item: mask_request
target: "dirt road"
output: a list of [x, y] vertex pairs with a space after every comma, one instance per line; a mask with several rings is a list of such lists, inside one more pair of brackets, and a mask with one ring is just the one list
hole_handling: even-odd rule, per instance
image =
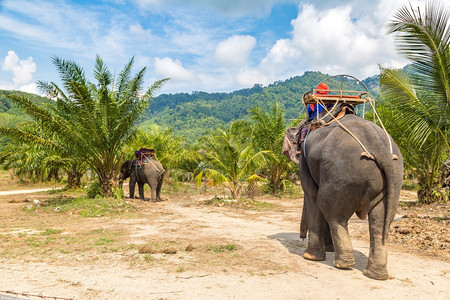
[[[333, 267], [333, 253], [329, 253], [326, 262], [312, 262], [302, 258], [307, 242], [299, 239], [298, 232], [301, 203], [294, 199], [263, 199], [277, 206], [272, 210], [248, 210], [200, 205], [201, 196], [194, 195], [181, 197], [169, 196], [165, 202], [155, 203], [133, 201], [139, 208], [140, 214], [129, 217], [75, 218], [72, 224], [59, 216], [52, 221], [52, 228], [60, 228], [63, 234], [69, 236], [80, 230], [121, 231], [125, 243], [133, 246], [112, 251], [59, 252], [44, 247], [38, 251], [48, 253], [48, 257], [39, 253], [15, 258], [0, 256], [0, 294], [10, 291], [42, 296], [81, 299], [450, 299], [450, 263], [398, 251], [390, 250], [388, 268], [392, 279], [385, 281], [376, 281], [363, 276], [362, 271], [367, 263], [369, 241], [353, 239], [356, 266], [349, 270], [340, 270]], [[43, 230], [43, 228], [14, 228], [0, 225], [0, 236], [15, 236], [13, 230], [24, 229]], [[156, 251], [148, 253], [141, 251], [145, 245], [163, 245], [176, 251]], [[353, 218], [348, 226], [351, 233], [368, 223]], [[8, 203], [7, 198], [0, 198], [0, 206], [12, 205], [19, 210], [23, 203]], [[0, 222], [8, 224], [6, 216], [1, 215]], [[47, 222], [54, 217], [48, 216]]]
[[52, 190], [56, 190], [61, 188], [39, 188], [37, 189], [30, 189], [5, 191], [0, 191], [0, 196], [9, 195], [26, 194], [37, 193]]

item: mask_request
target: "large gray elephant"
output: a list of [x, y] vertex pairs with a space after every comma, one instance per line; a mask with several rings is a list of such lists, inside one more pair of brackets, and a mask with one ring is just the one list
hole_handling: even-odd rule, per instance
[[139, 199], [145, 200], [144, 193], [144, 184], [148, 184], [151, 189], [151, 201], [161, 201], [160, 194], [164, 176], [165, 172], [163, 167], [160, 162], [152, 158], [147, 158], [146, 162], [142, 164], [139, 164], [135, 161], [129, 160], [125, 161], [121, 167], [119, 175], [119, 182], [122, 184], [125, 179], [130, 178], [129, 185], [129, 197], [134, 199], [135, 187], [136, 183], [138, 184], [139, 194]]
[[287, 129], [283, 152], [293, 160], [299, 161], [301, 182], [304, 192], [304, 206], [301, 225], [301, 236], [306, 236], [306, 230], [309, 230], [308, 246], [304, 254], [304, 258], [318, 261], [326, 259], [326, 252], [334, 246], [335, 256], [334, 265], [339, 268], [351, 268], [355, 263], [352, 246], [347, 227], [349, 218], [355, 213], [361, 219], [369, 218], [370, 244], [368, 263], [363, 274], [370, 278], [382, 280], [388, 279], [386, 242], [390, 225], [396, 213], [403, 177], [403, 160], [400, 152], [390, 136], [378, 126], [353, 114], [349, 114], [327, 126], [318, 128], [310, 132], [303, 143], [300, 151], [296, 148], [297, 129], [293, 128]]

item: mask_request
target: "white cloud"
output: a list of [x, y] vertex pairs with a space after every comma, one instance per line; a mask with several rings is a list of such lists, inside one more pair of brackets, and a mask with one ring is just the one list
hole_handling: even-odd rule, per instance
[[19, 90], [32, 93], [38, 93], [37, 85], [33, 81], [33, 75], [36, 71], [36, 65], [33, 61], [33, 57], [29, 57], [25, 60], [20, 60], [16, 53], [13, 51], [9, 51], [3, 62], [2, 66], [2, 70], [12, 72], [12, 83], [2, 84], [0, 88], [6, 89]]
[[215, 59], [218, 64], [225, 67], [244, 66], [247, 64], [249, 54], [256, 44], [256, 39], [250, 35], [242, 36], [235, 35], [221, 42], [220, 42], [216, 48], [215, 53]]
[[242, 87], [250, 87], [254, 85], [255, 83], [266, 84], [270, 82], [269, 77], [267, 76], [255, 69], [244, 69], [246, 70], [242, 70], [237, 74], [236, 79], [237, 83]]
[[358, 70], [359, 76], [362, 72], [362, 70], [368, 63], [373, 63], [373, 58], [375, 53], [380, 51], [379, 46], [382, 41], [382, 37], [371, 37], [359, 28], [358, 23], [353, 21], [351, 15], [352, 8], [349, 6], [338, 7], [324, 12], [320, 12], [310, 5], [305, 5], [297, 18], [292, 22], [294, 30], [293, 44], [302, 54], [303, 62], [310, 66], [315, 66], [321, 69], [330, 69], [330, 71], [341, 72], [346, 68], [352, 71]]
[[[171, 77], [165, 89], [174, 88], [178, 91], [204, 90], [213, 91], [228, 91], [241, 87], [248, 87], [258, 83], [267, 84], [301, 74], [305, 71], [315, 70], [332, 74], [345, 73], [361, 78], [378, 73], [378, 64], [388, 67], [402, 67], [406, 61], [396, 54], [392, 36], [386, 36], [385, 25], [400, 5], [409, 5], [405, 0], [245, 0], [113, 0], [114, 5], [107, 1], [80, 4], [76, 1], [22, 0], [0, 0], [2, 8], [0, 15], [0, 32], [5, 39], [3, 52], [13, 48], [19, 52], [19, 48], [10, 47], [8, 43], [22, 45], [21, 54], [32, 49], [31, 55], [38, 61], [47, 59], [49, 66], [39, 65], [40, 74], [28, 72], [44, 80], [54, 80], [57, 74], [51, 77], [45, 68], [53, 70], [48, 56], [54, 55], [75, 60], [88, 70], [96, 54], [100, 55], [109, 66], [116, 65], [118, 69], [133, 55], [136, 59], [136, 67], [151, 66], [149, 77], [157, 79]], [[285, 7], [275, 6], [284, 3], [297, 3], [299, 10], [294, 20], [283, 19], [283, 26], [268, 27]], [[426, 0], [412, 0], [414, 7]], [[292, 26], [290, 33], [285, 30], [290, 20]], [[10, 85], [15, 85], [11, 78]], [[20, 86], [27, 86], [28, 82]]]
[[163, 58], [155, 58], [154, 64], [155, 68], [155, 73], [162, 78], [171, 78], [170, 82], [175, 82], [190, 83], [195, 82], [198, 78], [196, 74], [184, 68], [181, 63], [178, 59], [174, 60], [168, 57]]
[[384, 26], [401, 3], [395, 1], [388, 6], [382, 6], [388, 0], [381, 0], [381, 3], [367, 3], [372, 9], [365, 8], [363, 14], [362, 9], [355, 5], [349, 5], [355, 1], [341, 1], [342, 5], [325, 7], [319, 4], [320, 9], [311, 4], [305, 4], [301, 1], [297, 18], [291, 21], [293, 30], [291, 38], [278, 40], [271, 48], [256, 68], [243, 70], [235, 77], [240, 86], [250, 86], [255, 83], [261, 83], [266, 84], [311, 70], [315, 70], [333, 75], [345, 73], [362, 79], [378, 73], [378, 65], [399, 67], [405, 65], [406, 61], [396, 54], [392, 37], [386, 35], [386, 30]]
[[150, 29], [143, 29], [142, 25], [138, 23], [134, 23], [129, 26], [129, 29], [130, 33], [135, 35], [140, 38], [147, 39], [145, 38], [150, 38], [152, 37]]

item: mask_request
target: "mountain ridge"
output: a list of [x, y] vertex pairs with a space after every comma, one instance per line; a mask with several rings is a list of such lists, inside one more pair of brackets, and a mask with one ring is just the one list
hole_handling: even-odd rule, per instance
[[[183, 136], [189, 141], [193, 141], [208, 130], [212, 130], [218, 127], [224, 126], [233, 120], [246, 118], [249, 110], [255, 107], [260, 107], [267, 110], [275, 103], [279, 104], [285, 112], [286, 120], [298, 119], [302, 115], [303, 105], [301, 100], [302, 94], [312, 89], [321, 81], [330, 76], [316, 71], [307, 71], [302, 75], [294, 76], [282, 81], [277, 81], [266, 86], [257, 83], [252, 87], [229, 92], [215, 92], [211, 93], [199, 91], [188, 93], [162, 94], [154, 98], [142, 116], [142, 122], [140, 126], [146, 126], [155, 123], [161, 126], [173, 128], [175, 134]], [[39, 105], [51, 105], [56, 103], [52, 100], [38, 95], [16, 91], [0, 90], [0, 126], [14, 126], [27, 118], [22, 110], [6, 97], [9, 93], [20, 93]], [[367, 86], [374, 99], [379, 95], [379, 75], [375, 75], [361, 81]]]

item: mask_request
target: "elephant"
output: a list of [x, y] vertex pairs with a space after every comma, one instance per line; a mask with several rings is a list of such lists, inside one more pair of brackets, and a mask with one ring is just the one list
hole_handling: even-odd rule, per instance
[[147, 158], [146, 162], [141, 164], [134, 160], [126, 160], [120, 168], [119, 179], [121, 185], [125, 179], [130, 178], [129, 185], [129, 197], [134, 199], [135, 187], [136, 183], [138, 184], [139, 194], [139, 199], [145, 200], [144, 195], [144, 184], [146, 183], [150, 186], [151, 190], [151, 201], [161, 201], [160, 194], [164, 176], [165, 172], [163, 167], [160, 162], [153, 158]]
[[388, 280], [386, 243], [390, 225], [396, 213], [403, 179], [403, 161], [399, 148], [388, 134], [377, 125], [353, 114], [347, 114], [337, 121], [310, 131], [303, 142], [300, 151], [296, 151], [299, 128], [289, 128], [286, 132], [283, 152], [293, 160], [299, 162], [301, 183], [304, 193], [304, 204], [300, 232], [300, 237], [306, 237], [307, 230], [309, 230], [308, 246], [303, 255], [305, 259], [319, 261], [326, 259], [326, 251], [335, 251], [334, 266], [343, 269], [350, 268], [355, 265], [352, 245], [348, 232], [348, 221], [354, 213], [361, 219], [369, 219], [370, 247], [368, 263], [362, 274], [373, 279]]

